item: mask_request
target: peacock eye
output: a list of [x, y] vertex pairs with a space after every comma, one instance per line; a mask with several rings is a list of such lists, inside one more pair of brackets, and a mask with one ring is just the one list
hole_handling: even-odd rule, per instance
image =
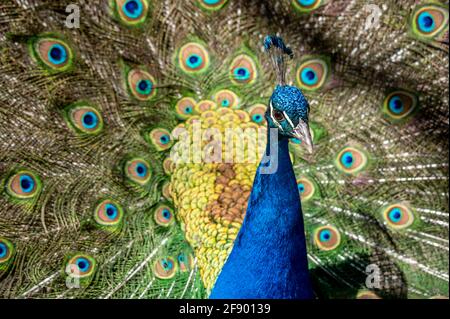
[[284, 116], [283, 113], [277, 110], [274, 110], [274, 117], [277, 121], [281, 121], [284, 120]]

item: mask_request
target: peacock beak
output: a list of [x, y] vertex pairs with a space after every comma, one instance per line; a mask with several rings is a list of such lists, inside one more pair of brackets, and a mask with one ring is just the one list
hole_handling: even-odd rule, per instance
[[313, 149], [312, 137], [311, 136], [309, 126], [307, 123], [302, 120], [300, 120], [298, 124], [294, 129], [292, 133], [292, 136], [302, 141], [302, 145], [304, 145], [309, 153], [312, 153]]

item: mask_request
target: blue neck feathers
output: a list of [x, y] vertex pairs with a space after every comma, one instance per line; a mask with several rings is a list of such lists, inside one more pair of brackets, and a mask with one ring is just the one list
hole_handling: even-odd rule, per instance
[[219, 276], [209, 298], [215, 299], [238, 298], [253, 299], [309, 299], [314, 297], [310, 282], [308, 269], [304, 229], [300, 198], [288, 148], [288, 139], [280, 136], [277, 144], [271, 146], [268, 139], [266, 153], [269, 157], [271, 165], [275, 160], [275, 154], [269, 154], [269, 148], [278, 147], [278, 168], [273, 174], [260, 174], [268, 164], [260, 164], [256, 174], [245, 218], [232, 250]]

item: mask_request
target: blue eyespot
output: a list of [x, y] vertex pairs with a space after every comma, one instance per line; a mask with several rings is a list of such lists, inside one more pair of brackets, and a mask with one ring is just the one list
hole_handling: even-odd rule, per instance
[[194, 69], [199, 67], [202, 63], [202, 58], [200, 55], [196, 54], [192, 54], [188, 56], [186, 63], [188, 67]]
[[319, 79], [316, 73], [312, 68], [306, 67], [301, 72], [301, 80], [307, 85], [314, 85], [318, 83]]
[[118, 210], [116, 206], [112, 204], [109, 204], [105, 205], [106, 216], [110, 219], [113, 220], [117, 217], [118, 213]]
[[0, 243], [0, 259], [6, 256], [8, 249], [6, 245], [4, 243]]
[[63, 45], [56, 43], [52, 45], [48, 51], [48, 57], [49, 61], [53, 64], [58, 65], [65, 63], [67, 60], [67, 53], [66, 49]]
[[252, 116], [252, 120], [257, 123], [259, 123], [263, 121], [263, 116], [259, 114], [256, 114]]
[[327, 229], [325, 229], [321, 231], [319, 237], [321, 242], [326, 242], [330, 240], [332, 236], [331, 232]]
[[318, 0], [297, 0], [299, 4], [303, 6], [307, 6], [307, 7], [312, 5]]
[[98, 123], [98, 119], [97, 115], [93, 112], [89, 112], [91, 111], [87, 112], [82, 116], [82, 120], [83, 126], [84, 127], [87, 129], [91, 129], [96, 127]]
[[141, 16], [143, 12], [144, 9], [141, 1], [139, 0], [129, 0], [127, 1], [126, 1], [122, 8], [124, 13], [130, 18], [135, 19]]
[[342, 165], [348, 168], [352, 167], [354, 160], [353, 156], [351, 152], [346, 152], [342, 155], [341, 160]]
[[231, 104], [230, 103], [228, 99], [223, 99], [221, 103], [222, 107], [227, 107]]
[[26, 174], [24, 174], [20, 176], [20, 187], [22, 192], [25, 193], [29, 193], [33, 191], [35, 187], [35, 183], [34, 179], [30, 176]]
[[85, 259], [87, 258], [79, 257], [81, 258], [77, 258], [75, 263], [80, 271], [83, 272], [85, 272], [89, 270], [90, 264], [89, 260]]
[[421, 31], [424, 32], [428, 33], [434, 31], [434, 30], [436, 27], [435, 23], [434, 18], [431, 14], [425, 11], [425, 12], [420, 13], [418, 17], [418, 26]]
[[153, 86], [151, 81], [147, 79], [143, 79], [143, 80], [138, 81], [137, 86], [137, 90], [140, 94], [145, 95], [147, 95], [151, 93], [152, 89]]
[[203, 0], [204, 3], [208, 5], [214, 5], [220, 2], [222, 0]]
[[247, 69], [243, 67], [239, 67], [234, 70], [234, 75], [237, 80], [242, 80], [240, 81], [246, 80], [250, 78], [250, 73]]
[[393, 208], [389, 213], [389, 218], [392, 222], [396, 223], [400, 221], [402, 217], [402, 213], [400, 209], [396, 208]]
[[394, 96], [390, 99], [389, 104], [389, 110], [396, 114], [399, 114], [403, 112], [404, 108], [404, 104], [402, 100], [399, 96]]
[[171, 214], [169, 210], [165, 209], [162, 211], [162, 215], [164, 219], [169, 220], [171, 218]]
[[193, 107], [191, 106], [187, 106], [184, 110], [185, 113], [187, 114], [191, 114], [193, 111]]
[[178, 261], [182, 263], [182, 261], [183, 263], [185, 259], [183, 254], [180, 254], [178, 257]]
[[137, 175], [141, 177], [145, 177], [147, 173], [148, 169], [147, 168], [144, 164], [140, 163], [136, 165], [136, 171]]
[[173, 264], [171, 260], [165, 259], [163, 259], [161, 263], [161, 264], [166, 272], [167, 271], [168, 271], [172, 269], [173, 268]]
[[305, 187], [303, 183], [299, 183], [298, 185], [298, 189], [300, 193], [303, 193], [305, 191]]
[[170, 141], [170, 137], [167, 135], [162, 135], [160, 138], [160, 142], [165, 145], [169, 143]]

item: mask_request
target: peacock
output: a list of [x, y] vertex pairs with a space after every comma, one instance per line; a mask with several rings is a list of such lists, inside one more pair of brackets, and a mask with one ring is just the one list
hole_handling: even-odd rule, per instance
[[[269, 286], [275, 298], [362, 299], [448, 298], [449, 263], [448, 214], [448, 21], [448, 1], [282, 0], [278, 1], [234, 0], [3, 0], [0, 5], [0, 290], [1, 298], [230, 298], [253, 296]], [[258, 164], [270, 158], [270, 127], [294, 128], [300, 119], [307, 124], [298, 136], [280, 136], [279, 170], [290, 171], [288, 179], [276, 178], [277, 174], [259, 174]], [[268, 239], [266, 251], [272, 253], [283, 247], [296, 247], [294, 263], [281, 255], [257, 256], [250, 248], [262, 238]], [[306, 114], [291, 114], [280, 101], [300, 92], [307, 103]], [[265, 220], [258, 202], [271, 203], [281, 211], [300, 212], [299, 195], [302, 213]], [[305, 231], [295, 233], [301, 244], [279, 242], [278, 231], [301, 224]], [[303, 289], [271, 285], [288, 273], [288, 280], [304, 282]], [[236, 292], [237, 280], [246, 280], [253, 291]], [[262, 283], [248, 276], [251, 269], [264, 269]], [[261, 228], [250, 229], [248, 219], [259, 220]], [[281, 88], [297, 87], [296, 93], [275, 87], [278, 82]], [[286, 45], [264, 39], [283, 38]]]
[[278, 83], [271, 97], [265, 115], [269, 130], [265, 153], [254, 180], [244, 221], [228, 257], [210, 295], [211, 298], [284, 299], [284, 298], [311, 299], [313, 295], [309, 276], [303, 220], [298, 189], [289, 153], [289, 138], [297, 138], [312, 151], [312, 143], [308, 121], [309, 105], [301, 91], [297, 87], [285, 85], [285, 55], [292, 56], [292, 50], [286, 46], [281, 38], [268, 35], [264, 41], [265, 50], [270, 52], [277, 73]]

